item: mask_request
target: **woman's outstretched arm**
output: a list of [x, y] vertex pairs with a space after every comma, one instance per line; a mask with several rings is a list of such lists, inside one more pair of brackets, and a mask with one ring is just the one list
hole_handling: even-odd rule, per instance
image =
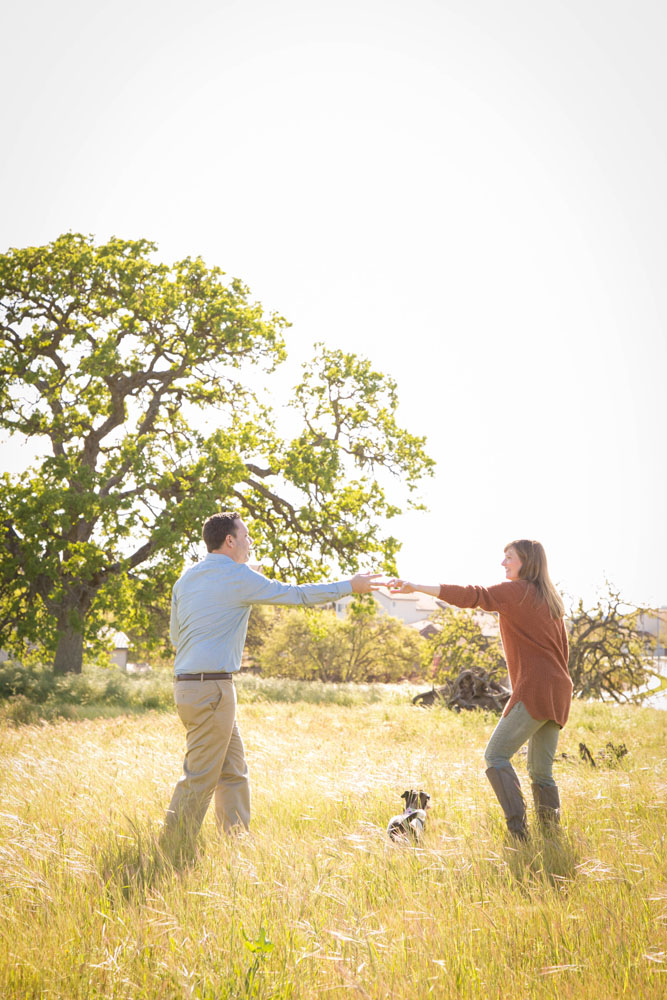
[[444, 585], [436, 586], [415, 584], [399, 578], [395, 578], [388, 581], [386, 585], [391, 593], [406, 594], [417, 592], [428, 594], [456, 607], [465, 608], [480, 607], [488, 611], [505, 611], [521, 602], [525, 596], [528, 585], [525, 581], [506, 581], [489, 587]]

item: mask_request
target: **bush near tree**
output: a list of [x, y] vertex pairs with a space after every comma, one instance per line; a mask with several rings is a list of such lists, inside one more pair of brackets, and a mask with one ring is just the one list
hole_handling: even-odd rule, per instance
[[426, 676], [436, 684], [443, 684], [456, 678], [462, 671], [473, 669], [485, 672], [490, 678], [497, 680], [506, 674], [507, 669], [500, 641], [497, 636], [486, 636], [472, 611], [448, 606], [432, 614], [431, 620], [440, 630], [422, 642], [422, 661]]
[[277, 606], [265, 605], [253, 605], [250, 611], [245, 646], [245, 653], [252, 664], [258, 668], [258, 656], [261, 649], [279, 618], [286, 609]]
[[305, 680], [336, 682], [394, 682], [422, 675], [420, 637], [397, 619], [378, 613], [374, 602], [358, 600], [351, 604], [347, 617], [341, 621], [332, 610], [317, 609], [280, 611], [273, 626], [254, 656], [263, 675]]
[[19, 656], [28, 644], [38, 644], [59, 672], [80, 672], [84, 653], [96, 649], [104, 624], [149, 640], [157, 619], [207, 516], [220, 508], [237, 507], [249, 523], [259, 556], [277, 577], [318, 579], [333, 566], [351, 572], [365, 559], [392, 574], [399, 542], [379, 526], [402, 509], [385, 494], [384, 476], [406, 486], [405, 501], [415, 507], [414, 486], [434, 465], [424, 451], [424, 439], [404, 431], [396, 422], [396, 385], [362, 358], [320, 345], [288, 401], [300, 414], [300, 428], [292, 439], [277, 432], [274, 411], [250, 389], [256, 370], [271, 373], [286, 356], [283, 317], [265, 313], [242, 282], [195, 257], [167, 265], [157, 261], [155, 243], [114, 238], [98, 246], [91, 237], [68, 232], [46, 246], [12, 249], [0, 256], [0, 428], [38, 446], [45, 457], [15, 476], [0, 476], [0, 646]]

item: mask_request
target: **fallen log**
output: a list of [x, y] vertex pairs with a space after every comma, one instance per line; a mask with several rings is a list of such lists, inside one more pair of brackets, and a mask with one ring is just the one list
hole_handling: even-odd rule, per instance
[[503, 686], [489, 676], [484, 670], [468, 669], [460, 672], [458, 676], [443, 685], [417, 695], [413, 699], [413, 704], [422, 707], [428, 707], [440, 703], [455, 711], [480, 709], [501, 714], [510, 696], [510, 692]]

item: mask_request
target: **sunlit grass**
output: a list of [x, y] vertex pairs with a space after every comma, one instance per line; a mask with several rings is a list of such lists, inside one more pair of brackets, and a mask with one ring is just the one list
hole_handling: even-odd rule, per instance
[[[126, 998], [327, 997], [562, 997], [566, 998], [663, 997], [667, 983], [667, 883], [665, 869], [667, 714], [653, 710], [577, 704], [559, 745], [558, 777], [564, 805], [564, 834], [554, 841], [535, 835], [524, 848], [506, 841], [499, 811], [484, 777], [482, 751], [495, 720], [490, 716], [419, 710], [392, 700], [349, 705], [260, 700], [262, 682], [256, 682], [257, 699], [240, 707], [253, 787], [253, 833], [219, 841], [210, 815], [205, 823], [201, 855], [179, 868], [172, 867], [156, 847], [160, 823], [183, 757], [183, 733], [179, 720], [170, 712], [3, 728], [0, 834], [0, 996], [7, 997]], [[433, 802], [423, 846], [415, 849], [390, 843], [384, 831], [405, 787], [428, 789]], [[578, 758], [580, 740], [595, 754], [609, 741], [626, 743], [630, 753], [615, 767], [590, 767]], [[517, 767], [529, 792], [522, 757]]]

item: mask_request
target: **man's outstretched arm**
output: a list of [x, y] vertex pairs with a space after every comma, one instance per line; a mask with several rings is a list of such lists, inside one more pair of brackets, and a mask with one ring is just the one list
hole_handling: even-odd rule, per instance
[[269, 579], [258, 573], [244, 566], [242, 585], [241, 602], [245, 604], [264, 604], [313, 606], [319, 604], [332, 602], [350, 594], [368, 594], [380, 586], [376, 581], [380, 575], [368, 572], [359, 574], [344, 580], [319, 584], [292, 585]]

